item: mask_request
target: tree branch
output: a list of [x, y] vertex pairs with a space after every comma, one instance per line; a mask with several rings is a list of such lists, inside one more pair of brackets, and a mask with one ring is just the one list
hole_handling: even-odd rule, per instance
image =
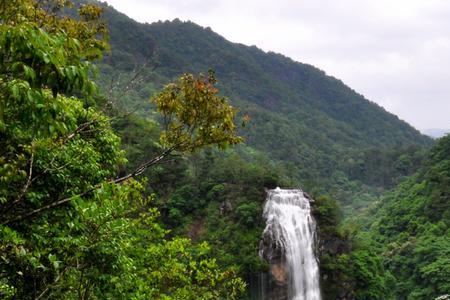
[[[34, 210], [25, 214], [12, 219], [6, 221], [1, 224], [4, 225], [22, 220], [26, 218], [31, 217], [38, 214], [43, 211], [59, 206], [68, 202], [77, 197], [82, 197], [87, 195], [99, 188], [104, 183], [99, 183], [91, 188], [79, 194], [64, 198]], [[163, 159], [175, 150], [176, 146], [167, 149], [157, 156], [142, 164], [138, 167], [131, 173], [125, 176], [107, 181], [107, 183], [120, 184], [129, 180], [130, 179], [140, 175], [146, 170], [150, 167], [163, 161]]]
[[171, 147], [166, 150], [159, 155], [146, 162], [142, 164], [138, 167], [131, 173], [127, 175], [120, 178], [118, 178], [109, 182], [116, 183], [120, 183], [136, 176], [137, 176], [141, 175], [144, 171], [153, 165], [154, 165], [160, 162], [168, 155], [172, 152], [174, 151], [175, 147]]
[[26, 192], [30, 186], [33, 180], [32, 179], [33, 172], [34, 156], [34, 150], [32, 147], [29, 169], [28, 174], [27, 181], [23, 187], [22, 188], [19, 194], [15, 200], [9, 205], [6, 208], [2, 209], [2, 213], [6, 212], [9, 210], [22, 200]]
[[80, 125], [70, 134], [63, 140], [63, 144], [64, 144], [71, 139], [76, 135], [81, 132], [85, 130], [88, 126], [97, 122], [97, 119], [94, 119], [94, 120], [87, 122], [84, 123]]

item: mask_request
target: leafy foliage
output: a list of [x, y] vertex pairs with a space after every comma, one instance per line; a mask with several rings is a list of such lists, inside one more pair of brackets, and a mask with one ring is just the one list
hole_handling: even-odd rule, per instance
[[401, 184], [381, 202], [372, 221], [370, 232], [382, 247], [383, 256], [385, 265], [395, 277], [395, 295], [400, 298], [407, 297], [411, 299], [435, 298], [446, 293], [450, 290], [449, 272], [450, 264], [449, 257], [450, 241], [449, 236], [450, 204], [450, 135], [438, 140], [437, 146], [433, 147], [425, 164], [417, 173]]
[[214, 86], [216, 81], [211, 71], [207, 77], [201, 76], [195, 79], [193, 75], [188, 74], [182, 75], [177, 84], [170, 84], [159, 94], [153, 99], [157, 106], [158, 111], [162, 114], [163, 120], [164, 130], [161, 135], [161, 143], [169, 148], [173, 148], [180, 151], [192, 151], [203, 146], [216, 144], [223, 148], [229, 145], [235, 145], [243, 140], [236, 135], [236, 126], [234, 123], [234, 117], [237, 111], [225, 101], [225, 99], [217, 96], [218, 91]]
[[101, 10], [93, 6], [84, 6], [80, 9], [81, 21], [60, 17], [57, 12], [67, 2], [3, 1], [1, 5], [0, 44], [0, 56], [2, 60], [0, 79], [0, 214], [0, 297], [4, 299], [197, 299], [238, 298], [246, 286], [233, 269], [221, 269], [211, 256], [208, 244], [194, 246], [188, 239], [180, 238], [166, 239], [167, 232], [159, 224], [157, 210], [151, 208], [150, 198], [143, 196], [144, 191], [141, 184], [131, 179], [119, 185], [114, 179], [121, 164], [125, 163], [125, 154], [120, 148], [120, 139], [112, 130], [109, 119], [93, 102], [97, 97], [95, 85], [89, 76], [92, 72], [92, 60], [99, 57], [105, 48], [103, 27], [96, 22]]
[[313, 204], [313, 213], [318, 223], [319, 237], [319, 255], [321, 278], [322, 291], [324, 299], [388, 299], [390, 294], [389, 287], [389, 281], [392, 280], [390, 273], [386, 272], [383, 266], [381, 258], [377, 255], [376, 249], [370, 244], [368, 239], [360, 240], [355, 236], [358, 230], [351, 222], [342, 223], [340, 207], [336, 201], [326, 196], [322, 196], [317, 198]]

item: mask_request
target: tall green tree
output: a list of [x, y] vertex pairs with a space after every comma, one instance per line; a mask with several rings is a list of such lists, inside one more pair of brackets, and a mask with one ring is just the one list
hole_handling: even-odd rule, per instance
[[[80, 20], [59, 16], [58, 12], [69, 1], [24, 1], [1, 1], [0, 6], [0, 277], [0, 297], [18, 299], [98, 299], [102, 298], [167, 299], [214, 299], [228, 297], [235, 300], [245, 287], [232, 269], [222, 271], [210, 256], [207, 244], [194, 246], [186, 239], [165, 240], [166, 232], [158, 224], [157, 213], [143, 194], [142, 186], [132, 178], [140, 174], [139, 169], [126, 176], [117, 177], [118, 166], [126, 162], [124, 153], [120, 148], [120, 138], [111, 130], [110, 119], [96, 105], [96, 87], [91, 78], [93, 71], [92, 61], [100, 58], [103, 51], [107, 48], [105, 27], [98, 19], [102, 10], [89, 4], [79, 8]], [[161, 161], [160, 156], [150, 159], [142, 168], [147, 168]], [[235, 133], [225, 133], [231, 141], [237, 140]], [[171, 147], [171, 151], [183, 150]]]

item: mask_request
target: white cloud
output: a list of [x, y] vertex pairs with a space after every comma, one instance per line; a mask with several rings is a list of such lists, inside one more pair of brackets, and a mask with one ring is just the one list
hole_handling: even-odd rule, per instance
[[314, 65], [324, 70], [329, 74], [341, 79], [351, 87], [418, 128], [450, 128], [450, 28], [450, 2], [446, 0], [282, 0], [275, 1], [261, 0], [219, 0], [215, 1], [195, 0], [107, 0], [111, 5], [135, 19], [142, 22], [179, 18], [183, 20], [191, 20], [203, 26], [208, 26], [231, 41], [251, 45], [256, 45], [263, 49], [282, 53], [296, 60]]

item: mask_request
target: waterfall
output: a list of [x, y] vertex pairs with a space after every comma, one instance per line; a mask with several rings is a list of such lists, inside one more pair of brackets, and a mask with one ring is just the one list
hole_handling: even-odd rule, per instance
[[319, 272], [318, 265], [314, 250], [316, 229], [315, 222], [311, 214], [309, 201], [304, 195], [302, 190], [294, 189], [288, 190], [277, 188], [273, 190], [269, 190], [266, 203], [264, 209], [264, 216], [266, 220], [266, 227], [263, 233], [263, 238], [260, 249], [260, 255], [268, 260], [270, 264], [270, 272], [277, 286], [284, 286], [283, 292], [278, 292], [270, 297], [270, 299], [311, 300], [321, 300], [319, 284]]

